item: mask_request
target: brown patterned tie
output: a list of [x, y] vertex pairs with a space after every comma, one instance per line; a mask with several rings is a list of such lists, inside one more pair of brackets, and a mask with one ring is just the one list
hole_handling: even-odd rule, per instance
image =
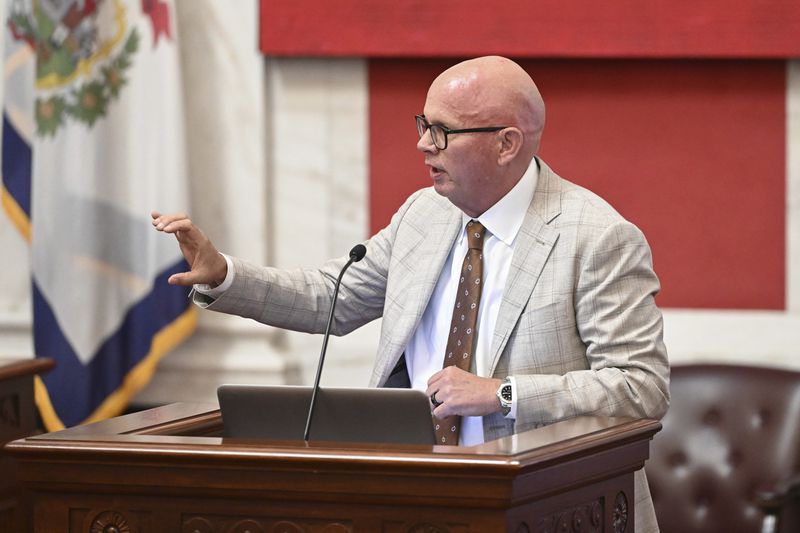
[[[455, 365], [462, 370], [469, 371], [477, 338], [477, 322], [482, 286], [482, 248], [486, 229], [478, 221], [472, 220], [466, 226], [469, 247], [463, 262], [450, 328], [443, 366]], [[437, 444], [444, 445], [458, 445], [461, 417], [456, 415], [441, 419], [433, 418]]]

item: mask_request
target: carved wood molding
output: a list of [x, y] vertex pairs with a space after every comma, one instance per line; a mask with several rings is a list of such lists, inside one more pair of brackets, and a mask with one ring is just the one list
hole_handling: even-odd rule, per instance
[[[181, 533], [345, 533], [354, 531], [354, 527], [351, 521], [318, 519], [252, 517], [209, 515], [183, 515]], [[465, 524], [442, 524], [416, 521], [412, 522], [384, 521], [381, 530], [390, 533], [454, 533], [465, 532], [470, 528]]]
[[354, 530], [351, 522], [332, 519], [280, 518], [207, 515], [183, 515], [181, 533], [348, 533]]

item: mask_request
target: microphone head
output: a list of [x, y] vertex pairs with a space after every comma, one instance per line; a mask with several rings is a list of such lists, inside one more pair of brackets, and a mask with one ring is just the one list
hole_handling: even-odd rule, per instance
[[362, 244], [358, 244], [352, 248], [348, 256], [354, 261], [352, 262], [357, 262], [364, 258], [367, 252], [366, 247]]

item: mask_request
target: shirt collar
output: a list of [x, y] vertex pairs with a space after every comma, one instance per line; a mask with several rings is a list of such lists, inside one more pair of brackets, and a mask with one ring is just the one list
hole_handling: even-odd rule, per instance
[[[539, 175], [538, 162], [534, 156], [522, 177], [508, 193], [480, 216], [478, 220], [489, 232], [508, 246], [512, 246], [523, 222], [534, 195]], [[462, 228], [467, 224], [472, 218], [462, 212]], [[462, 231], [459, 239], [460, 243], [465, 233]]]

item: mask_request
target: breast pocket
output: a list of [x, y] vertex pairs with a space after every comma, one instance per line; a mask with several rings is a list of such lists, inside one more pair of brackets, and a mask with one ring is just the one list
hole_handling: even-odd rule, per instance
[[571, 325], [574, 327], [575, 322], [574, 315], [571, 311], [572, 307], [566, 300], [552, 302], [541, 306], [530, 309], [526, 306], [521, 314], [519, 326], [517, 333], [523, 335], [531, 335], [535, 334], [544, 335], [552, 334]]

